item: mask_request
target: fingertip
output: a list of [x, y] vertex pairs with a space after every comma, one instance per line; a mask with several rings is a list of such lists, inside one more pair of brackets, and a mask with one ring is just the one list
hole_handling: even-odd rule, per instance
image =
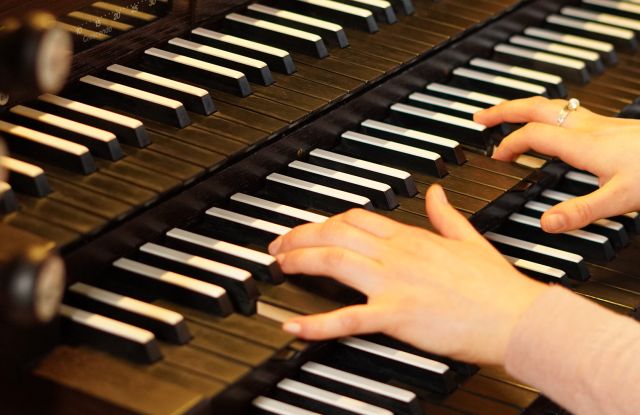
[[274, 255], [278, 253], [281, 247], [282, 243], [282, 237], [280, 236], [277, 238], [269, 244], [268, 248], [268, 252], [272, 255]]
[[302, 325], [299, 321], [295, 320], [289, 320], [282, 325], [282, 329], [287, 332], [294, 335], [299, 336], [302, 332]]
[[438, 184], [434, 184], [429, 188], [427, 192], [426, 199], [431, 203], [435, 202], [439, 204], [448, 204], [448, 200], [446, 195], [442, 186]]
[[557, 233], [565, 231], [567, 227], [567, 220], [564, 214], [549, 211], [542, 216], [541, 220], [541, 224], [542, 228], [545, 232], [552, 233]]

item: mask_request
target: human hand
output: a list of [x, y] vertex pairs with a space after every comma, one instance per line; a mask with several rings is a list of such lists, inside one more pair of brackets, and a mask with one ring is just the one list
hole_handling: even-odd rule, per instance
[[276, 239], [269, 247], [270, 254], [275, 255], [284, 273], [329, 276], [364, 293], [368, 299], [367, 304], [351, 306], [328, 313], [291, 319], [283, 325], [284, 329], [305, 339], [317, 340], [358, 334], [382, 332], [425, 350], [470, 362], [501, 364], [513, 329], [519, 317], [547, 286], [521, 275], [478, 233], [467, 220], [448, 203], [442, 187], [435, 185], [429, 189], [426, 199], [428, 217], [442, 236], [420, 228], [404, 225], [370, 212], [358, 209], [336, 216], [321, 224], [305, 224]]
[[507, 122], [528, 124], [505, 138], [493, 155], [495, 159], [511, 161], [521, 154], [530, 150], [556, 157], [577, 168], [585, 170], [599, 177], [600, 189], [590, 194], [563, 202], [548, 210], [541, 218], [543, 229], [548, 232], [562, 232], [583, 227], [596, 220], [640, 209], [640, 192], [638, 188], [640, 181], [640, 164], [636, 158], [640, 153], [640, 121], [605, 117], [581, 107], [569, 115], [562, 127], [556, 126], [557, 116], [566, 104], [565, 100], [550, 100], [540, 97], [505, 102], [496, 106], [476, 113], [473, 119], [477, 122], [489, 126]]

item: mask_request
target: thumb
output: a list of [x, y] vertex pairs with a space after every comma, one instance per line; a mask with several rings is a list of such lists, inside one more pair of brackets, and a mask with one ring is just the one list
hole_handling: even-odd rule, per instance
[[427, 215], [434, 226], [443, 237], [459, 240], [466, 240], [483, 239], [467, 219], [450, 204], [449, 204], [444, 191], [440, 185], [434, 184], [428, 190], [426, 196], [426, 207]]
[[384, 321], [389, 313], [376, 313], [374, 307], [367, 305], [355, 305], [333, 311], [315, 315], [294, 318], [284, 323], [283, 328], [286, 331], [299, 337], [310, 340], [320, 340], [382, 331]]
[[557, 205], [550, 209], [542, 216], [541, 221], [542, 228], [546, 231], [552, 233], [558, 233], [581, 228], [599, 219], [613, 216], [628, 212], [624, 208], [624, 204], [619, 203], [622, 187], [611, 181], [601, 188], [587, 195], [570, 199]]

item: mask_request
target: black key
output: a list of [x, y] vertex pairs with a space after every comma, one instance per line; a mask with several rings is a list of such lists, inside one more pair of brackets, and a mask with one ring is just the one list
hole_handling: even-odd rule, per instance
[[343, 395], [325, 390], [287, 377], [278, 383], [274, 392], [276, 398], [297, 406], [321, 413], [328, 413], [338, 415], [355, 415], [364, 413], [374, 415], [392, 415], [392, 412], [386, 410], [367, 403], [353, 399], [348, 399]]
[[254, 314], [258, 293], [257, 287], [254, 280], [248, 271], [231, 266], [205, 258], [183, 252], [152, 243], [146, 243], [139, 248], [138, 255], [141, 261], [158, 267], [205, 281], [224, 288], [229, 295], [236, 309], [240, 312], [247, 315]]
[[433, 131], [440, 135], [462, 140], [467, 144], [484, 149], [492, 145], [492, 138], [501, 134], [495, 129], [489, 128], [483, 125], [470, 120], [428, 110], [418, 107], [410, 105], [397, 103], [391, 106], [391, 118], [399, 124], [406, 127], [423, 131]]
[[293, 74], [296, 70], [295, 65], [290, 54], [285, 50], [266, 45], [242, 38], [218, 32], [203, 28], [196, 28], [191, 31], [191, 37], [198, 42], [204, 44], [208, 45], [266, 62], [271, 70], [288, 74]]
[[414, 387], [423, 388], [443, 393], [450, 393], [456, 388], [455, 373], [446, 364], [413, 354], [356, 337], [349, 337], [338, 340], [338, 346], [336, 352], [331, 354], [331, 361], [349, 371], [388, 383], [393, 379]]
[[0, 181], [0, 213], [5, 214], [13, 212], [18, 209], [18, 202], [14, 192], [10, 185], [8, 183]]
[[331, 22], [314, 18], [285, 10], [274, 8], [259, 4], [252, 4], [247, 7], [247, 15], [260, 19], [266, 20], [319, 35], [329, 44], [344, 48], [350, 45], [346, 34], [342, 26]]
[[329, 0], [272, 0], [267, 3], [273, 3], [281, 6], [284, 8], [288, 8], [307, 15], [322, 18], [342, 24], [346, 26], [352, 27], [373, 33], [378, 31], [378, 25], [372, 12], [362, 7], [357, 7]]
[[234, 13], [225, 16], [225, 26], [234, 34], [244, 36], [257, 41], [265, 41], [270, 44], [281, 45], [289, 50], [296, 51], [320, 58], [328, 56], [327, 48], [322, 38], [317, 34], [292, 28], [265, 20], [258, 19]]
[[179, 101], [184, 105], [187, 110], [206, 115], [212, 114], [216, 110], [211, 96], [208, 91], [201, 88], [156, 75], [120, 65], [110, 65], [103, 74], [103, 78], [116, 82], [156, 94]]
[[70, 305], [145, 329], [153, 333], [159, 338], [178, 344], [184, 344], [191, 340], [192, 336], [183, 316], [178, 313], [135, 299], [82, 283], [76, 283], [70, 286], [65, 297], [65, 302]]
[[367, 197], [378, 208], [391, 210], [398, 206], [398, 202], [390, 186], [386, 184], [339, 171], [296, 160], [292, 162], [288, 165], [288, 174], [293, 177], [341, 190]]
[[391, 2], [380, 0], [334, 0], [336, 1], [357, 7], [367, 9], [374, 13], [377, 20], [390, 24], [397, 23], [397, 18]]
[[95, 167], [94, 160], [88, 148], [78, 144], [24, 127], [9, 123], [4, 121], [0, 121], [0, 136], [2, 136], [9, 148], [10, 152], [24, 155], [84, 174], [88, 174], [95, 171]]
[[228, 238], [228, 240], [258, 245], [264, 247], [266, 246], [279, 236], [283, 235], [288, 232], [291, 228], [264, 220], [259, 220], [253, 217], [241, 214], [229, 210], [214, 207], [206, 211], [206, 219], [203, 223], [199, 225], [198, 229], [203, 229], [206, 233], [221, 237]]
[[[555, 56], [567, 57], [573, 60], [583, 61], [589, 73], [597, 75], [603, 73], [605, 68], [599, 54], [593, 51], [548, 41], [519, 35], [514, 35], [509, 40], [510, 43], [516, 46], [543, 52]], [[588, 79], [581, 81], [584, 83], [588, 82]], [[553, 64], [554, 60], [548, 61]], [[543, 61], [545, 59], [538, 59]]]
[[409, 15], [410, 15], [414, 14], [415, 10], [412, 0], [390, 0], [396, 10], [401, 10], [404, 14]]
[[636, 6], [637, 13], [631, 18], [622, 16], [618, 14], [604, 13], [600, 13], [582, 8], [566, 6], [559, 11], [562, 15], [576, 18], [624, 28], [635, 31], [636, 33], [640, 32], [640, 7]]
[[279, 203], [273, 202], [266, 199], [248, 195], [243, 193], [236, 193], [230, 197], [230, 205], [234, 211], [289, 227], [293, 227], [307, 223], [321, 223], [327, 220], [329, 217], [315, 213]]
[[470, 67], [498, 75], [504, 75], [524, 81], [536, 83], [544, 86], [552, 98], [564, 98], [568, 93], [561, 77], [547, 72], [542, 72], [518, 66], [508, 65], [498, 62], [481, 58], [473, 58], [469, 63]]
[[145, 50], [143, 58], [145, 65], [152, 70], [174, 77], [198, 84], [208, 88], [218, 89], [244, 97], [250, 95], [252, 91], [248, 81], [244, 74], [238, 71], [186, 56], [155, 48]]
[[155, 337], [152, 332], [106, 317], [63, 304], [60, 308], [60, 315], [62, 319], [62, 332], [74, 342], [85, 342], [99, 349], [124, 357], [147, 363], [151, 363], [159, 360], [163, 357]]
[[539, 219], [526, 215], [515, 213], [510, 216], [501, 229], [500, 232], [504, 233], [511, 236], [515, 236], [538, 243], [547, 245], [561, 249], [573, 250], [578, 252], [585, 257], [609, 261], [615, 256], [615, 252], [610, 241], [604, 236], [581, 230], [576, 230], [558, 234], [548, 234], [542, 230]]
[[447, 99], [455, 99], [461, 102], [465, 102], [469, 104], [485, 108], [499, 104], [505, 100], [504, 98], [479, 92], [472, 87], [469, 89], [457, 88], [452, 86], [439, 83], [429, 83], [425, 88], [429, 94], [441, 97]]
[[[602, 235], [608, 238], [616, 249], [620, 249], [629, 244], [629, 237], [624, 227], [621, 223], [608, 219], [600, 219], [584, 227], [583, 230]], [[522, 213], [535, 217], [541, 217], [544, 212], [552, 207], [552, 205], [529, 200], [525, 205]]]
[[340, 393], [358, 400], [371, 403], [377, 406], [391, 410], [394, 414], [411, 415], [419, 415], [423, 413], [419, 405], [417, 396], [411, 391], [380, 382], [342, 370], [316, 362], [307, 362], [300, 369], [298, 377], [302, 382], [336, 393]]
[[75, 142], [86, 147], [95, 155], [99, 157], [114, 161], [123, 157], [122, 149], [116, 137], [113, 133], [106, 131], [34, 109], [20, 105], [10, 108], [10, 119], [17, 124], [48, 134], [59, 137], [63, 137], [67, 140]]
[[591, 38], [582, 36], [568, 34], [537, 27], [526, 27], [523, 33], [528, 36], [534, 37], [554, 42], [566, 44], [570, 46], [578, 47], [595, 51], [600, 54], [601, 59], [608, 65], [615, 65], [618, 61], [618, 57], [613, 44], [606, 42], [595, 40]]
[[37, 197], [41, 197], [45, 196], [51, 192], [51, 188], [44, 170], [37, 166], [20, 160], [8, 157], [0, 157], [0, 166], [8, 172], [9, 182], [12, 188], [22, 193]]
[[559, 283], [564, 285], [568, 284], [566, 278], [568, 277], [565, 271], [538, 263], [506, 255], [504, 256], [512, 265], [525, 274], [533, 278], [546, 283]]
[[556, 31], [568, 34], [573, 34], [611, 43], [617, 47], [628, 50], [636, 50], [638, 45], [634, 32], [630, 30], [599, 23], [586, 21], [556, 14], [553, 14], [546, 17], [545, 22], [546, 26]]
[[595, 176], [590, 174], [577, 171], [568, 171], [565, 175], [557, 187], [558, 190], [563, 191], [578, 196], [587, 195], [585, 194], [591, 193], [599, 189], [599, 179]]
[[[113, 278], [119, 279], [122, 284], [127, 284], [122, 289], [132, 296], [145, 295], [149, 292], [154, 292], [181, 303], [213, 314], [225, 316], [233, 312], [232, 304], [224, 288], [196, 279], [154, 267], [125, 258], [121, 258], [113, 263], [114, 267], [122, 272], [113, 273]], [[100, 281], [108, 284], [112, 281]]]
[[622, 109], [619, 114], [618, 116], [623, 118], [640, 119], [640, 105], [636, 104], [634, 105], [629, 105]]
[[326, 212], [339, 213], [355, 207], [373, 210], [373, 206], [369, 198], [344, 191], [313, 183], [277, 173], [273, 173], [266, 177], [266, 192], [271, 196], [286, 203], [290, 203], [300, 207], [317, 209]]
[[417, 193], [416, 185], [410, 174], [404, 171], [363, 160], [320, 149], [313, 149], [309, 155], [309, 160], [314, 164], [341, 171], [387, 184], [392, 188], [394, 192], [403, 196], [412, 197]]
[[258, 280], [270, 282], [276, 284], [284, 281], [283, 275], [275, 258], [268, 254], [220, 240], [208, 237], [181, 229], [175, 228], [167, 232], [166, 245], [184, 252], [227, 264], [238, 268], [245, 269], [250, 272]]
[[356, 157], [396, 166], [407, 166], [414, 169], [436, 177], [444, 177], [447, 173], [446, 166], [438, 153], [384, 139], [382, 139], [351, 131], [342, 134], [341, 139], [341, 143], [337, 150], [341, 152], [345, 152]]
[[559, 269], [567, 273], [570, 278], [581, 280], [589, 279], [589, 275], [586, 264], [582, 256], [569, 252], [547, 246], [505, 235], [498, 233], [488, 232], [483, 235], [501, 252], [512, 257], [520, 258]]
[[264, 62], [218, 48], [202, 44], [179, 38], [169, 39], [166, 49], [177, 54], [188, 56], [203, 61], [211, 63], [235, 70], [243, 73], [249, 81], [262, 85], [270, 85], [274, 82], [268, 65]]
[[[460, 67], [453, 70], [452, 73], [451, 84], [458, 87], [467, 88], [476, 91], [511, 99], [525, 98], [538, 95], [547, 96], [548, 94], [545, 87], [532, 83], [520, 81], [510, 77], [493, 75], [489, 73]], [[506, 45], [511, 49], [513, 46]]]
[[191, 123], [188, 113], [181, 102], [155, 94], [92, 76], [85, 76], [79, 80], [78, 98], [98, 105], [114, 107], [124, 111], [173, 125], [182, 129]]
[[116, 135], [120, 142], [139, 147], [144, 147], [150, 144], [150, 141], [144, 125], [138, 120], [119, 114], [96, 107], [50, 94], [44, 94], [39, 97], [39, 101], [33, 103], [34, 107], [84, 124], [91, 125], [104, 130], [109, 131]]

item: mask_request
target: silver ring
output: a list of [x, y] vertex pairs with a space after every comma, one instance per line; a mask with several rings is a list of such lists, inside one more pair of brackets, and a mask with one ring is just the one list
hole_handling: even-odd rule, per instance
[[580, 101], [575, 98], [571, 98], [565, 106], [561, 109], [559, 114], [558, 114], [556, 126], [562, 126], [568, 117], [571, 112], [577, 111], [580, 105]]

